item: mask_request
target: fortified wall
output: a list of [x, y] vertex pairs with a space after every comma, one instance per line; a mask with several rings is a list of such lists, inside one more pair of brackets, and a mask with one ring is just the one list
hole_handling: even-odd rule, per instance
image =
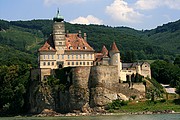
[[[32, 80], [32, 85], [30, 88], [30, 112], [35, 113], [39, 113], [43, 111], [45, 109], [51, 109], [62, 113], [75, 112], [83, 112], [87, 113], [95, 111], [103, 111], [106, 105], [114, 100], [118, 99], [125, 100], [129, 100], [130, 95], [136, 95], [138, 99], [139, 98], [143, 98], [144, 96], [144, 90], [139, 91], [135, 89], [131, 89], [127, 86], [129, 85], [122, 86], [122, 83], [119, 83], [119, 78], [117, 73], [118, 67], [116, 66], [94, 66], [90, 67], [78, 67], [72, 68], [70, 72], [71, 72], [72, 76], [71, 78], [67, 78], [69, 79], [71, 84], [70, 84], [69, 88], [64, 91], [58, 90], [58, 92], [54, 93], [53, 89], [42, 81], [37, 82], [37, 80]], [[136, 86], [143, 88], [144, 86], [142, 85], [140, 86]]]

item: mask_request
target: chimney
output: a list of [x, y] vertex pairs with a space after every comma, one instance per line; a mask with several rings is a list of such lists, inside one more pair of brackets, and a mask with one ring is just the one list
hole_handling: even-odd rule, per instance
[[87, 41], [87, 35], [88, 34], [84, 33], [84, 40]]
[[81, 30], [79, 30], [78, 35], [79, 37], [83, 37], [81, 35]]

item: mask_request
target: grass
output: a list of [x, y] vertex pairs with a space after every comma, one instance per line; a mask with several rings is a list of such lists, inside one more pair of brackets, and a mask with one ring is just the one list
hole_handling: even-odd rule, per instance
[[[139, 102], [140, 103], [133, 102], [129, 102], [127, 106], [122, 106], [120, 110], [112, 110], [108, 111], [111, 112], [114, 111], [112, 112], [128, 113], [140, 112], [147, 111], [157, 111], [172, 110], [176, 112], [180, 112], [180, 104], [176, 102], [176, 103], [171, 100], [168, 101], [164, 100], [160, 100], [153, 102], [149, 101]], [[178, 100], [179, 102], [180, 100], [180, 99]]]

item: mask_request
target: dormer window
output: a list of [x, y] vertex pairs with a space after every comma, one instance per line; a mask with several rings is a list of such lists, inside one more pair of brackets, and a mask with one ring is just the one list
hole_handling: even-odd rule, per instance
[[68, 48], [71, 50], [74, 48], [71, 46]]
[[79, 45], [77, 48], [78, 49], [80, 49]]
[[52, 47], [50, 45], [49, 50], [52, 50]]
[[84, 47], [82, 48], [86, 50], [87, 48], [88, 47]]

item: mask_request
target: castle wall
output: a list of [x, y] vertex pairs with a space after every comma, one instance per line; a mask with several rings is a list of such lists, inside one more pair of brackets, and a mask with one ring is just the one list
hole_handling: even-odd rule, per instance
[[94, 108], [95, 106], [96, 108], [98, 107], [100, 108], [109, 103], [113, 100], [117, 99], [117, 95], [115, 91], [113, 91], [113, 85], [119, 83], [119, 77], [117, 73], [118, 67], [116, 66], [94, 66], [91, 68], [90, 81], [90, 107]]
[[70, 111], [77, 110], [83, 111], [82, 108], [86, 109], [87, 111], [89, 104], [88, 106], [89, 102], [89, 89], [88, 85], [89, 83], [90, 67], [77, 67], [72, 69], [72, 85], [69, 89], [70, 99], [69, 103], [70, 105]]

